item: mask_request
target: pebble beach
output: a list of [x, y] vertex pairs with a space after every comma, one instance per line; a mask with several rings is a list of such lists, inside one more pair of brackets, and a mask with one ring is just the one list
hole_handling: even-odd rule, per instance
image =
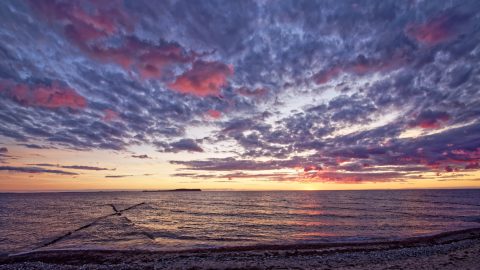
[[478, 269], [480, 261], [480, 228], [443, 233], [430, 236], [411, 238], [398, 241], [361, 243], [324, 243], [304, 245], [276, 245], [200, 250], [188, 250], [180, 252], [166, 252], [133, 250], [129, 251], [99, 250], [65, 250], [37, 252], [5, 256], [0, 259], [0, 269], [4, 270], [17, 269], [50, 269], [54, 270], [81, 269], [228, 269], [473, 269]]

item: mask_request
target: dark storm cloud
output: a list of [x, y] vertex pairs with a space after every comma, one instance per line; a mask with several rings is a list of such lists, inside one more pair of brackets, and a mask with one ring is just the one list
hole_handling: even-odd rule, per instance
[[[286, 168], [323, 168], [322, 172], [308, 174], [336, 182], [343, 177], [352, 182], [409, 177], [408, 166], [421, 164], [418, 172], [461, 168], [478, 169], [478, 120], [480, 115], [479, 76], [479, 2], [474, 0], [435, 3], [426, 1], [298, 1], [110, 1], [41, 1], [3, 1], [0, 5], [1, 22], [0, 39], [9, 41], [0, 45], [0, 136], [15, 140], [25, 147], [36, 149], [50, 147], [83, 150], [104, 149], [120, 151], [136, 145], [151, 145], [161, 152], [207, 152], [207, 144], [234, 143], [235, 156], [230, 158], [171, 162], [184, 169], [212, 171], [272, 170]], [[210, 138], [190, 139], [186, 134], [193, 125], [214, 128]], [[374, 170], [378, 166], [400, 166], [397, 171], [382, 175]], [[423, 134], [417, 138], [400, 136], [411, 129], [420, 129]], [[135, 158], [148, 158], [143, 155], [131, 155]], [[257, 161], [266, 157], [271, 161]]]

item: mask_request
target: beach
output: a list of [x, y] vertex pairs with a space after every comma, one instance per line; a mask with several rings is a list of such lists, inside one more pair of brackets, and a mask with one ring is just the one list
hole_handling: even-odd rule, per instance
[[430, 236], [417, 237], [394, 241], [353, 243], [323, 243], [299, 245], [266, 245], [177, 251], [105, 250], [58, 250], [42, 251], [6, 256], [0, 258], [0, 269], [4, 270], [17, 269], [119, 269], [478, 269], [480, 261], [480, 228], [470, 229], [443, 233]]

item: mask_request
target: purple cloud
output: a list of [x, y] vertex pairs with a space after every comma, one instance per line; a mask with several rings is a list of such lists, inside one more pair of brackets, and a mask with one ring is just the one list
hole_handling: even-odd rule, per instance
[[[118, 154], [146, 161], [151, 157], [145, 154], [131, 154], [130, 149], [140, 146], [179, 156], [171, 161], [180, 171], [176, 176], [209, 176], [223, 178], [230, 175], [240, 178], [260, 176], [273, 181], [325, 181], [338, 182], [395, 181], [414, 178], [423, 173], [453, 174], [457, 170], [478, 171], [480, 98], [478, 92], [479, 32], [478, 3], [472, 0], [435, 3], [424, 1], [417, 2], [379, 1], [365, 2], [360, 10], [349, 1], [334, 2], [306, 0], [284, 1], [272, 5], [259, 1], [230, 1], [219, 5], [214, 1], [182, 1], [162, 2], [138, 0], [135, 4], [104, 1], [41, 1], [25, 2], [5, 1], [0, 3], [0, 10], [16, 10], [2, 15], [0, 35], [10, 41], [0, 45], [0, 138], [31, 150], [52, 148], [78, 151], [111, 150]], [[63, 164], [63, 169], [82, 170], [108, 170], [101, 167]], [[24, 167], [9, 166], [10, 171], [43, 171]], [[281, 169], [296, 170], [297, 175], [270, 172]], [[2, 162], [9, 162], [5, 151], [0, 151]], [[186, 159], [196, 153], [209, 157]], [[411, 135], [412, 128], [420, 128], [415, 136]]]

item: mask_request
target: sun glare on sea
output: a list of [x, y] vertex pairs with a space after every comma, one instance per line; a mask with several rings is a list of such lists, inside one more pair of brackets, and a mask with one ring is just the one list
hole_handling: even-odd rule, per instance
[[320, 189], [316, 186], [312, 184], [305, 184], [302, 188], [302, 190], [312, 191], [314, 190], [318, 190]]

